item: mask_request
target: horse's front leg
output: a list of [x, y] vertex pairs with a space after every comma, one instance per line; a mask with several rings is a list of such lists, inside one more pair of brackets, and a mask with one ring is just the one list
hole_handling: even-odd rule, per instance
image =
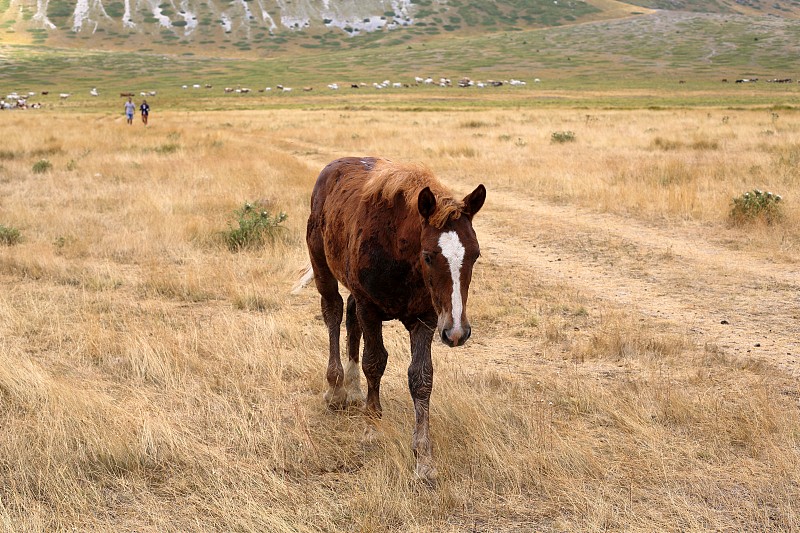
[[436, 323], [436, 316], [428, 318], [425, 322], [418, 321], [408, 328], [410, 334], [412, 358], [408, 371], [408, 377], [409, 389], [414, 403], [415, 415], [415, 426], [412, 438], [412, 446], [416, 459], [415, 474], [422, 480], [429, 483], [435, 482], [436, 470], [433, 462], [432, 449], [429, 427], [429, 402], [433, 384], [433, 369], [431, 355], [431, 345]]

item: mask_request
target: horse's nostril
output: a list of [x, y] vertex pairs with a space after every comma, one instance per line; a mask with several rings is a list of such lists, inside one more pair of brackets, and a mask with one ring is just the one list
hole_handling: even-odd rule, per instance
[[466, 343], [466, 341], [470, 338], [471, 334], [471, 327], [467, 326], [464, 330], [464, 335], [463, 335], [461, 343]]
[[448, 344], [450, 343], [448, 334], [447, 330], [443, 329], [441, 331], [441, 339], [443, 343]]

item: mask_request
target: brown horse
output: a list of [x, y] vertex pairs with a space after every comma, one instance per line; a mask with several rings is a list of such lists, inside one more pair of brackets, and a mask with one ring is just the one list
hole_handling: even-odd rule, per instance
[[[377, 158], [343, 158], [330, 163], [321, 171], [313, 190], [307, 230], [307, 241], [315, 284], [321, 296], [322, 315], [329, 330], [330, 345], [325, 399], [329, 407], [338, 408], [363, 402], [358, 370], [360, 339], [364, 338], [363, 370], [367, 381], [366, 413], [375, 417], [381, 417], [380, 382], [389, 357], [382, 340], [382, 320], [399, 319], [410, 333], [412, 359], [408, 371], [408, 382], [415, 409], [415, 426], [411, 444], [417, 460], [415, 472], [423, 480], [432, 481], [436, 474], [429, 435], [429, 400], [433, 383], [431, 345], [437, 326], [442, 342], [451, 347], [463, 345], [471, 335], [466, 306], [473, 266], [480, 254], [472, 220], [485, 201], [486, 190], [482, 184], [462, 200], [456, 200], [428, 169], [420, 165], [400, 164]], [[337, 279], [350, 291], [346, 313], [348, 363], [345, 371], [340, 360], [340, 328], [343, 312], [343, 300], [339, 293]]]

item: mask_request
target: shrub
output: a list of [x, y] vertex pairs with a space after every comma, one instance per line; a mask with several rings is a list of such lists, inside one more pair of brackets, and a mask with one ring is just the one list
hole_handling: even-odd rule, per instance
[[52, 168], [52, 164], [46, 159], [41, 159], [34, 164], [32, 168], [33, 173], [38, 174], [44, 173], [48, 171]]
[[154, 148], [155, 152], [162, 155], [174, 153], [178, 151], [181, 146], [175, 143], [168, 143]]
[[462, 128], [482, 128], [490, 126], [490, 124], [483, 121], [477, 120], [469, 120], [471, 121], [463, 122], [461, 125]]
[[757, 221], [761, 221], [767, 224], [771, 224], [779, 222], [783, 216], [783, 208], [782, 197], [771, 192], [763, 192], [757, 189], [743, 193], [738, 197], [733, 198], [733, 204], [730, 212], [729, 217], [734, 224], [739, 225]]
[[18, 229], [0, 224], [0, 244], [6, 245], [10, 246], [18, 243], [21, 239], [21, 235]]
[[243, 207], [234, 212], [237, 219], [236, 226], [230, 223], [230, 229], [223, 233], [223, 238], [230, 251], [238, 251], [244, 248], [262, 246], [268, 242], [274, 242], [278, 232], [285, 230], [281, 225], [288, 217], [287, 213], [281, 212], [273, 216], [262, 203], [245, 203]]
[[551, 133], [551, 142], [558, 143], [562, 143], [573, 142], [576, 140], [574, 132], [570, 131], [560, 131]]

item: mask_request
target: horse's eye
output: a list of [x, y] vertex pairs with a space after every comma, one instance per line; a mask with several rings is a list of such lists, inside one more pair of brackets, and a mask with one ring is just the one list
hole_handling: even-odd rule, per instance
[[423, 253], [423, 259], [426, 264], [430, 266], [432, 263], [432, 258], [430, 253]]

